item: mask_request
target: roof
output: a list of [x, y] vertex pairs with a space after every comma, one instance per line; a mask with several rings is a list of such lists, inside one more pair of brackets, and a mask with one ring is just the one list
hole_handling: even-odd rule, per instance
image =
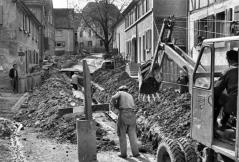
[[132, 0], [130, 3], [122, 13], [123, 16], [129, 12], [132, 8], [136, 6], [136, 4], [141, 0]]
[[23, 0], [26, 5], [44, 5], [44, 1], [42, 0]]
[[55, 28], [59, 29], [60, 28], [69, 29], [73, 28], [73, 21], [74, 13], [74, 9], [60, 8], [62, 9], [54, 9], [55, 26]]
[[122, 13], [121, 17], [120, 18], [113, 26], [114, 29], [122, 20], [123, 20], [125, 15], [129, 12], [131, 11], [131, 9], [141, 0], [132, 0]]

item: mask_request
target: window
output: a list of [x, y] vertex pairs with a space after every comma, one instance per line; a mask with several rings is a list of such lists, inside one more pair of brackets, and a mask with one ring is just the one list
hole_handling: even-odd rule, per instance
[[145, 0], [146, 2], [146, 12], [148, 12], [150, 8], [149, 5], [149, 0]]
[[22, 23], [23, 27], [23, 30], [25, 30], [25, 15], [23, 15], [23, 25]]
[[146, 49], [149, 50], [151, 49], [152, 43], [152, 39], [151, 41], [152, 37], [152, 34], [151, 29], [147, 31], [146, 32]]
[[25, 23], [24, 26], [24, 30], [27, 31], [28, 29], [28, 18], [26, 14], [24, 20], [25, 20], [24, 23]]
[[127, 58], [129, 61], [129, 57], [131, 56], [131, 41], [127, 41], [126, 44]]
[[83, 31], [80, 31], [80, 37], [83, 37]]
[[141, 16], [141, 3], [139, 3], [137, 7], [137, 15], [139, 19]]
[[139, 59], [141, 63], [141, 56], [142, 58], [141, 53], [142, 48], [141, 45], [141, 37], [139, 37], [138, 40], [138, 49], [139, 53], [138, 51], [139, 55]]
[[40, 54], [36, 53], [36, 64], [39, 64], [39, 55]]
[[65, 47], [65, 42], [56, 42], [56, 47], [60, 48], [61, 47]]
[[0, 25], [4, 24], [3, 23], [3, 6], [0, 6]]
[[143, 37], [143, 61], [147, 60], [146, 59], [146, 49], [145, 51], [146, 47], [146, 42], [145, 44], [146, 40], [145, 35]]
[[84, 42], [80, 42], [80, 48], [83, 48], [84, 46]]
[[55, 32], [56, 37], [62, 37], [63, 35], [63, 31], [61, 30], [56, 30], [56, 34]]
[[217, 19], [216, 26], [216, 37], [218, 38], [219, 37], [223, 37], [223, 35], [221, 34], [226, 33], [225, 29], [226, 25], [225, 27], [226, 23], [224, 21], [226, 17], [226, 16], [225, 12], [220, 12], [222, 13], [218, 13], [216, 16], [216, 21]]
[[130, 16], [126, 15], [125, 20], [125, 27], [126, 29], [129, 25], [129, 17]]
[[236, 6], [234, 12], [234, 18], [235, 20], [239, 21], [239, 6]]
[[142, 3], [142, 15], [146, 14], [145, 13], [145, 0], [143, 0]]
[[194, 85], [197, 87], [202, 88], [209, 89], [211, 85], [211, 48], [209, 47], [204, 47], [202, 50], [202, 54], [200, 58], [199, 58], [200, 60], [198, 66], [196, 68], [196, 73], [194, 77]]
[[89, 37], [93, 36], [92, 35], [92, 32], [89, 28]]
[[88, 47], [92, 47], [92, 41], [88, 41]]
[[29, 17], [28, 20], [28, 33], [31, 33], [31, 22]]
[[35, 38], [35, 26], [36, 25], [32, 24], [32, 40], [36, 39]]

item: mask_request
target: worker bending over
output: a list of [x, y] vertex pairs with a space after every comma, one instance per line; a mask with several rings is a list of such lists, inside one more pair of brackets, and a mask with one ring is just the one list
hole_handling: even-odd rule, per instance
[[82, 79], [83, 81], [83, 79], [79, 74], [79, 72], [75, 71], [77, 72], [74, 72], [73, 76], [72, 74], [72, 82], [71, 83], [75, 91], [76, 90], [80, 90], [80, 86], [81, 88], [80, 83]]
[[136, 119], [135, 108], [136, 108], [133, 97], [132, 95], [128, 93], [128, 89], [126, 86], [123, 86], [119, 87], [118, 92], [113, 96], [112, 97], [112, 104], [113, 102], [115, 108], [120, 110], [119, 111], [117, 126], [117, 133], [119, 137], [120, 147], [121, 155], [120, 153], [119, 157], [126, 158], [127, 156], [127, 145], [126, 134], [128, 134], [129, 139], [133, 156], [136, 157], [140, 156], [138, 148], [136, 130]]

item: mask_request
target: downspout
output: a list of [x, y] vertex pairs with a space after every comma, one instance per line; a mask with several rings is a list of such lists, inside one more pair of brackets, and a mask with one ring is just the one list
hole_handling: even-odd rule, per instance
[[[187, 27], [185, 28], [190, 29], [190, 26], [189, 22], [190, 24], [189, 15], [190, 15], [189, 12], [189, 2], [190, 4], [189, 0], [185, 0], [187, 1], [186, 4], [186, 16], [187, 20], [186, 18], [187, 22]], [[186, 30], [186, 50], [188, 54], [190, 52], [189, 47], [189, 30]]]
[[137, 64], [139, 59], [138, 52], [138, 23], [136, 23], [136, 41], [135, 39], [136, 43], [135, 41], [136, 46], [135, 49], [135, 53], [137, 58], [136, 62]]

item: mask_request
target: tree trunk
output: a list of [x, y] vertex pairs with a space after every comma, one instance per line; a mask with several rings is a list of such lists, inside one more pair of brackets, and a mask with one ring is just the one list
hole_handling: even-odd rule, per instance
[[110, 42], [106, 41], [104, 43], [106, 54], [109, 54], [110, 50], [109, 52], [109, 43]]

